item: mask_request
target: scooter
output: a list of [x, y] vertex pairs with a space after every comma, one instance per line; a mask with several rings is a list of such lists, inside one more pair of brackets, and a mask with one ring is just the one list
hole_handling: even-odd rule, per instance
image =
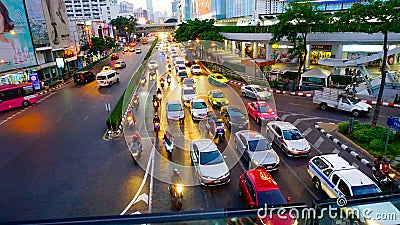
[[153, 107], [155, 111], [158, 111], [159, 105], [158, 101], [153, 101]]
[[162, 94], [158, 93], [160, 94], [157, 94], [157, 100], [161, 103], [162, 98]]
[[156, 74], [155, 70], [151, 70], [153, 71], [150, 71], [149, 75], [150, 73], [150, 80], [154, 80], [156, 75]]
[[138, 107], [139, 105], [139, 98], [137, 94], [135, 94], [133, 101], [133, 103], [134, 107]]
[[160, 129], [160, 123], [156, 122], [155, 124], [154, 122], [154, 130], [157, 134]]
[[167, 77], [167, 82], [169, 86], [171, 83], [171, 77]]
[[128, 115], [127, 118], [128, 125], [131, 127], [135, 126], [135, 122], [134, 115]]
[[161, 81], [160, 84], [161, 88], [165, 89], [164, 88], [164, 81]]
[[141, 154], [141, 147], [139, 143], [135, 142], [134, 141], [131, 145], [130, 149], [131, 155], [132, 161], [133, 159], [133, 164], [135, 165], [139, 164], [137, 162], [138, 157], [139, 158]]
[[381, 173], [374, 168], [373, 169], [373, 178], [377, 181], [378, 185], [384, 193], [385, 192], [394, 192], [400, 190], [400, 183], [397, 178], [396, 180], [395, 178], [395, 173], [393, 172], [391, 172], [386, 175], [380, 174]]
[[172, 140], [168, 140], [168, 141], [164, 139], [164, 144], [166, 151], [168, 154], [168, 155], [169, 160], [172, 156], [173, 148], [174, 144], [173, 146], [173, 142]]
[[182, 208], [183, 192], [183, 185], [181, 184], [175, 184], [175, 188], [172, 188], [172, 184], [171, 184], [168, 189], [169, 189], [172, 203], [172, 205], [176, 210], [180, 210]]
[[143, 84], [144, 85], [146, 81], [146, 80], [147, 79], [142, 77], [141, 80], [141, 84]]
[[168, 69], [169, 73], [172, 71], [172, 67], [169, 63], [168, 65]]

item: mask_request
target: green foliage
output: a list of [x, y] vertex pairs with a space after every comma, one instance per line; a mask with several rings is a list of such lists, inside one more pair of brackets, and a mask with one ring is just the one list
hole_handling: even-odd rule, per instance
[[119, 129], [119, 126], [122, 120], [123, 110], [123, 103], [124, 99], [125, 91], [124, 92], [118, 101], [112, 112], [106, 122], [107, 128], [110, 129], [111, 129], [115, 131]]
[[107, 49], [112, 49], [116, 47], [117, 46], [116, 42], [113, 38], [106, 36], [108, 37], [103, 38], [105, 39], [105, 45]]
[[349, 122], [343, 122], [339, 124], [338, 127], [338, 131], [343, 134], [347, 134], [348, 132]]
[[96, 37], [92, 37], [91, 39], [92, 45], [90, 49], [90, 53], [91, 52], [97, 53], [98, 51], [103, 52], [104, 50], [108, 50], [112, 49], [116, 47], [116, 43], [114, 39], [110, 37], [100, 38]]
[[128, 41], [130, 41], [131, 34], [135, 32], [136, 28], [137, 24], [138, 26], [137, 19], [132, 16], [128, 18], [124, 17], [118, 17], [110, 21], [110, 24], [116, 27], [116, 28], [119, 32], [120, 33], [127, 32], [128, 34]]
[[[354, 126], [352, 137], [361, 142], [365, 142], [368, 143], [373, 140], [376, 139], [383, 140], [381, 141], [386, 141], [387, 136], [388, 128], [380, 126], [374, 127], [376, 128], [371, 128], [371, 125], [367, 124], [360, 124]], [[389, 139], [389, 141], [391, 141], [395, 138], [392, 132], [390, 132]]]
[[372, 137], [368, 135], [368, 129], [360, 129], [358, 130], [353, 130], [352, 137], [358, 141], [368, 143], [373, 139]]
[[383, 151], [385, 148], [385, 142], [380, 139], [374, 139], [370, 141], [369, 146], [372, 149], [378, 151]]
[[223, 38], [218, 32], [215, 26], [214, 25], [214, 20], [210, 19], [204, 20], [200, 20], [196, 18], [195, 20], [189, 20], [179, 25], [178, 29], [175, 32], [174, 38], [175, 38], [177, 42], [183, 42], [191, 40], [198, 40], [196, 39], [205, 40], [217, 41], [221, 42], [224, 40]]

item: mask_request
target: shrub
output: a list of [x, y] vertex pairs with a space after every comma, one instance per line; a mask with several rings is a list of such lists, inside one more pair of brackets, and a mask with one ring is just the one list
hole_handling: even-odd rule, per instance
[[368, 143], [373, 139], [369, 134], [369, 129], [367, 128], [363, 128], [365, 129], [356, 130], [354, 131], [353, 129], [352, 137], [356, 139], [356, 140], [361, 142]]
[[340, 123], [338, 126], [338, 130], [340, 133], [347, 134], [348, 132], [349, 122], [342, 122], [344, 123]]
[[385, 148], [385, 142], [380, 139], [374, 139], [370, 141], [369, 147], [374, 150], [379, 151], [383, 151]]
[[361, 123], [357, 120], [354, 120], [354, 124], [353, 131], [363, 129], [367, 129], [371, 128], [371, 125], [369, 124], [365, 124]]
[[111, 114], [107, 120], [106, 123], [108, 129], [111, 129], [115, 131], [119, 129], [119, 126], [122, 120], [123, 108], [123, 103], [125, 94], [125, 90], [124, 92], [118, 101]]
[[[380, 126], [378, 126], [374, 128], [368, 130], [368, 136], [369, 136], [373, 139], [379, 139], [383, 141], [386, 141], [387, 138], [388, 128]], [[389, 141], [392, 141], [394, 138], [393, 132], [390, 132], [389, 137]]]

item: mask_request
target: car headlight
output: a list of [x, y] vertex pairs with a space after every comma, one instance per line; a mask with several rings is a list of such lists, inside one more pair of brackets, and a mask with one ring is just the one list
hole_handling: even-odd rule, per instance
[[262, 163], [259, 162], [253, 159], [254, 160], [252, 160], [255, 165], [258, 166], [262, 166]]
[[276, 165], [280, 164], [280, 158], [281, 157], [277, 156], [276, 161]]

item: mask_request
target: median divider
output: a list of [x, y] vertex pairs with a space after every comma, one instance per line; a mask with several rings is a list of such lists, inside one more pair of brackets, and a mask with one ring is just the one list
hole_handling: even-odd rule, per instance
[[129, 110], [133, 104], [133, 97], [137, 90], [139, 85], [140, 77], [143, 72], [146, 68], [147, 62], [153, 51], [155, 46], [159, 40], [155, 39], [152, 44], [145, 57], [143, 60], [142, 65], [136, 70], [134, 74], [131, 78], [129, 83], [127, 87], [118, 101], [110, 115], [106, 121], [107, 131], [105, 139], [113, 139], [118, 137], [123, 134], [123, 126], [125, 122]]

